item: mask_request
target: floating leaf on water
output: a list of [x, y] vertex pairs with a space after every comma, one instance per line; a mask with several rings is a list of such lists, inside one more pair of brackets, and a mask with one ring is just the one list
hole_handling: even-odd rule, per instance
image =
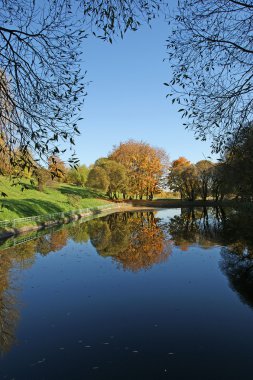
[[35, 366], [35, 365], [44, 363], [46, 360], [45, 358], [42, 359], [36, 362], [31, 364], [31, 366]]

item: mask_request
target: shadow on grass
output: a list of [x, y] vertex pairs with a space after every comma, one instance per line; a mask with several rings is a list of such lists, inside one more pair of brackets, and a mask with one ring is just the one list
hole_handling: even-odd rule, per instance
[[38, 215], [42, 214], [46, 214], [55, 213], [63, 211], [59, 206], [51, 202], [35, 199], [10, 200], [6, 199], [3, 202], [4, 209], [5, 208], [16, 213], [18, 218], [19, 217], [26, 217]]
[[81, 188], [80, 187], [74, 188], [75, 187], [71, 188], [66, 186], [62, 186], [58, 188], [58, 191], [65, 195], [77, 195], [83, 198], [97, 198], [108, 199], [108, 197], [104, 195], [104, 194], [93, 189]]

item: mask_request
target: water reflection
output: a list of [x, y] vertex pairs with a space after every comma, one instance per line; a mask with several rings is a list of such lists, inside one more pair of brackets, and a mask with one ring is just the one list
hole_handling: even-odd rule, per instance
[[246, 211], [230, 209], [224, 210], [219, 208], [213, 209], [182, 209], [180, 214], [168, 219], [159, 218], [159, 214], [151, 212], [119, 213], [110, 215], [84, 223], [77, 223], [53, 232], [46, 234], [22, 244], [0, 251], [0, 352], [7, 352], [15, 342], [15, 333], [19, 319], [18, 289], [16, 278], [18, 271], [32, 266], [35, 260], [35, 253], [45, 256], [51, 252], [57, 252], [67, 245], [70, 239], [76, 243], [87, 243], [89, 240], [101, 257], [111, 257], [120, 269], [136, 272], [149, 269], [156, 264], [166, 261], [171, 254], [173, 245], [179, 247], [182, 251], [186, 251], [195, 244], [205, 249], [215, 246], [221, 246], [221, 257], [220, 268], [227, 277], [231, 288], [238, 293], [242, 301], [253, 307], [253, 217], [251, 213]]
[[13, 288], [13, 284], [11, 280], [10, 271], [13, 265], [12, 259], [7, 252], [3, 252], [0, 256], [0, 352], [7, 352], [11, 347], [15, 341], [15, 333], [16, 327], [19, 317], [19, 313], [17, 307], [17, 300], [15, 292], [15, 288]]
[[165, 261], [171, 253], [171, 241], [167, 238], [166, 229], [160, 223], [160, 219], [156, 219], [153, 212], [140, 213], [129, 213], [108, 215], [103, 221], [99, 219], [90, 222], [88, 228], [91, 242], [101, 256], [110, 256], [125, 270], [138, 271], [144, 269], [148, 269], [153, 265]]
[[8, 352], [15, 342], [15, 333], [19, 318], [20, 311], [17, 297], [19, 289], [16, 288], [17, 279], [15, 277], [19, 270], [26, 269], [32, 266], [35, 260], [35, 253], [45, 256], [51, 252], [57, 252], [67, 245], [69, 238], [77, 243], [86, 243], [89, 239], [100, 255], [105, 257], [110, 256], [124, 269], [135, 271], [149, 268], [155, 264], [166, 260], [171, 251], [171, 246], [166, 237], [153, 213], [129, 213], [110, 215], [105, 218], [93, 220], [89, 222], [72, 225], [28, 241], [22, 244], [16, 244], [9, 248], [0, 251], [0, 353]]
[[220, 267], [223, 272], [228, 278], [231, 289], [237, 292], [242, 301], [253, 307], [253, 216], [251, 212], [240, 210], [229, 209], [223, 210], [222, 208], [208, 209], [204, 209], [193, 210], [182, 210], [181, 215], [171, 219], [168, 225], [168, 228], [175, 245], [186, 251], [191, 245], [197, 244], [203, 249], [218, 245], [222, 246], [221, 251], [221, 256]]
[[14, 343], [16, 342], [15, 333], [19, 318], [20, 310], [20, 306], [18, 302], [18, 298], [19, 288], [17, 287], [19, 270], [27, 269], [32, 266], [35, 260], [35, 253], [38, 252], [42, 255], [46, 255], [50, 252], [55, 252], [64, 247], [67, 243], [68, 235], [68, 231], [63, 229], [48, 235], [42, 236], [37, 239], [31, 240], [23, 244], [17, 245], [0, 251], [0, 353], [8, 352]]
[[176, 246], [180, 247], [182, 251], [187, 251], [192, 244], [197, 244], [204, 248], [208, 248], [218, 244], [219, 237], [224, 226], [225, 216], [224, 211], [218, 208], [214, 209], [199, 208], [199, 209], [181, 209], [181, 215], [171, 218], [168, 224], [168, 230]]
[[230, 249], [232, 248], [223, 247], [221, 251], [222, 260], [221, 264], [221, 268], [224, 273], [228, 277], [230, 286], [233, 290], [237, 292], [242, 302], [246, 303], [253, 308], [253, 257], [251, 253], [250, 255], [246, 248], [243, 254], [237, 252]]
[[227, 215], [224, 221], [223, 236], [222, 244], [226, 246], [221, 249], [221, 258], [222, 256], [221, 269], [228, 278], [230, 287], [238, 293], [242, 301], [253, 307], [253, 217], [251, 212], [243, 212], [237, 213], [232, 210]]
[[227, 246], [230, 252], [233, 252], [243, 256], [246, 250], [247, 251], [252, 254], [253, 252], [253, 216], [251, 212], [242, 210], [215, 208], [200, 208], [196, 209], [181, 209], [181, 216], [176, 216], [170, 219], [168, 223], [168, 230], [176, 246], [179, 246], [182, 250], [186, 250], [193, 244], [197, 244], [202, 248], [208, 248], [216, 245]]

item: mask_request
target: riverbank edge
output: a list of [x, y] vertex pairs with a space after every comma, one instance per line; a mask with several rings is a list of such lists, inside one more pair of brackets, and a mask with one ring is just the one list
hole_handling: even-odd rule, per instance
[[30, 232], [35, 231], [39, 231], [44, 229], [48, 229], [55, 226], [59, 226], [64, 224], [68, 224], [75, 221], [87, 218], [93, 216], [105, 216], [114, 213], [130, 211], [149, 211], [157, 209], [157, 207], [151, 207], [147, 206], [137, 207], [133, 206], [130, 204], [125, 204], [125, 203], [121, 205], [117, 204], [112, 208], [99, 211], [97, 210], [91, 210], [87, 212], [83, 213], [78, 213], [74, 214], [55, 220], [48, 221], [35, 225], [27, 225], [22, 227], [16, 228], [7, 228], [5, 232], [0, 233], [0, 241], [11, 237], [16, 236]]
[[165, 200], [126, 200], [123, 202], [115, 202], [115, 207], [113, 207], [104, 211], [93, 210], [83, 213], [78, 213], [74, 214], [55, 220], [44, 222], [40, 224], [34, 225], [29, 225], [18, 228], [10, 228], [0, 234], [0, 240], [34, 231], [37, 231], [49, 228], [54, 226], [66, 224], [95, 215], [105, 216], [113, 213], [131, 211], [152, 211], [165, 208], [183, 208], [206, 207], [237, 207], [243, 205], [237, 202], [232, 200], [214, 201], [210, 200], [204, 201], [198, 200], [194, 201], [176, 200], [169, 200], [163, 199]]
[[183, 208], [204, 207], [208, 207], [229, 206], [238, 205], [238, 203], [233, 200], [225, 200], [221, 201], [209, 200], [204, 201], [202, 200], [197, 200], [193, 201], [174, 199], [162, 199], [146, 200], [142, 200], [136, 199], [138, 200], [125, 200], [124, 203], [129, 204], [134, 207], [152, 207], [156, 209], [157, 208]]

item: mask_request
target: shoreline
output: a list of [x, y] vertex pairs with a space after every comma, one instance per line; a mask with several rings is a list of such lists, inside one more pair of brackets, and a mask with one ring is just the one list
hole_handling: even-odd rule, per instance
[[38, 231], [48, 229], [52, 227], [61, 225], [68, 224], [75, 221], [81, 220], [85, 221], [85, 219], [94, 216], [105, 216], [114, 213], [124, 212], [131, 211], [147, 211], [156, 210], [159, 208], [153, 207], [135, 207], [131, 205], [126, 205], [122, 206], [116, 206], [115, 208], [111, 208], [104, 211], [103, 210], [99, 212], [97, 210], [93, 211], [91, 208], [90, 212], [73, 214], [57, 220], [53, 220], [45, 222], [35, 225], [29, 225], [17, 228], [10, 228], [3, 232], [0, 232], [0, 241], [4, 240], [8, 238], [28, 233], [29, 232]]
[[30, 225], [19, 227], [6, 228], [6, 231], [0, 233], [0, 241], [15, 236], [34, 231], [38, 231], [61, 225], [68, 224], [75, 221], [87, 218], [94, 216], [105, 216], [114, 213], [140, 211], [155, 211], [166, 208], [170, 209], [173, 208], [183, 208], [206, 207], [217, 207], [221, 206], [228, 207], [240, 206], [243, 205], [233, 200], [215, 201], [209, 200], [205, 201], [199, 200], [193, 201], [169, 200], [164, 199], [160, 200], [127, 200], [123, 202], [115, 202], [115, 207], [99, 211], [90, 209], [90, 211], [83, 213], [77, 212], [56, 220], [50, 220], [34, 225]]

